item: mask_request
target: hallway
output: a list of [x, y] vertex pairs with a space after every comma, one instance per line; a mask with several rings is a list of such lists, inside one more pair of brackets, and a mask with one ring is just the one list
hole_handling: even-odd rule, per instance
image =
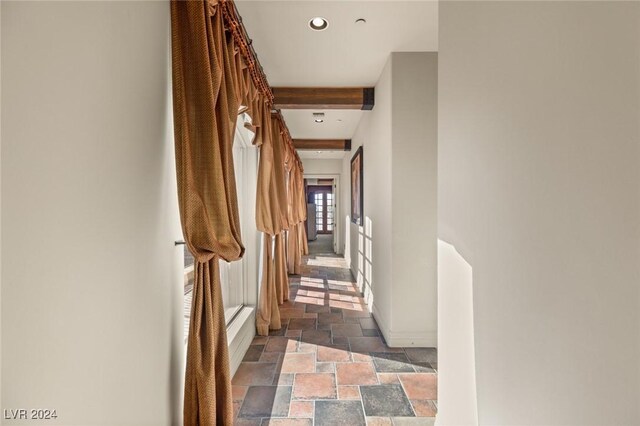
[[310, 255], [325, 254], [330, 254], [334, 253], [333, 244], [333, 234], [318, 234], [316, 239], [308, 242], [309, 253]]
[[255, 338], [233, 379], [234, 414], [239, 425], [432, 425], [437, 407], [437, 358], [435, 348], [389, 348], [385, 343], [358, 290], [344, 259], [335, 255], [311, 255], [305, 257], [301, 276], [290, 276], [290, 300], [281, 307], [284, 328], [272, 332], [270, 336]]

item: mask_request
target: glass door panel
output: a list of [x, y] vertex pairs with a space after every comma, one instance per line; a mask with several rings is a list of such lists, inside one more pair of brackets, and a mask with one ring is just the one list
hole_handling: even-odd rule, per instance
[[334, 197], [333, 193], [326, 191], [314, 193], [314, 200], [316, 207], [316, 227], [318, 233], [330, 233], [333, 231], [334, 219]]

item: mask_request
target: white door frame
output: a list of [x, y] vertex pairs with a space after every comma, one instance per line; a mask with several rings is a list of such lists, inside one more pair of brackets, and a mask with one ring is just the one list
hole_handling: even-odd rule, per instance
[[335, 189], [334, 192], [334, 200], [335, 204], [334, 211], [334, 222], [333, 243], [334, 251], [339, 254], [343, 254], [343, 246], [340, 244], [342, 236], [340, 206], [341, 201], [340, 192], [340, 174], [318, 173], [308, 174], [304, 173], [302, 178], [309, 179], [326, 179], [330, 178], [334, 180]]

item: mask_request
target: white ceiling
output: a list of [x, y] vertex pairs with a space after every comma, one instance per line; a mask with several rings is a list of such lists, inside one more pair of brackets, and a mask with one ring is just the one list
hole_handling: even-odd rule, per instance
[[[355, 110], [281, 110], [290, 132], [294, 138], [307, 139], [351, 139], [362, 116], [367, 111]], [[315, 123], [314, 119], [312, 115], [313, 112], [325, 112], [324, 123]]]
[[323, 151], [317, 152], [319, 151], [298, 150], [298, 154], [300, 158], [307, 159], [343, 159], [346, 151], [335, 151], [331, 150]]
[[[271, 86], [374, 86], [391, 52], [414, 51], [438, 51], [438, 1], [252, 1], [237, 1], [237, 7]], [[329, 27], [323, 31], [313, 31], [308, 26], [309, 20], [319, 15], [329, 21]], [[367, 24], [354, 24], [357, 18], [366, 18]]]
[[[237, 0], [236, 4], [271, 86], [312, 87], [371, 87], [375, 85], [391, 52], [414, 51], [438, 51], [438, 1], [312, 1]], [[351, 139], [365, 111], [343, 110], [326, 111], [325, 123], [319, 124], [314, 122], [310, 114], [315, 110], [283, 110], [283, 114], [292, 136], [296, 138], [323, 139]], [[308, 26], [309, 20], [319, 15], [329, 21], [329, 27], [323, 31], [313, 31]], [[366, 18], [366, 24], [355, 24], [357, 18]], [[337, 118], [344, 120], [338, 123]]]

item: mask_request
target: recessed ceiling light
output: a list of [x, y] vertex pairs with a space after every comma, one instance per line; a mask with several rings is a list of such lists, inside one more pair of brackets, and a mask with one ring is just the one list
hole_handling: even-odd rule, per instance
[[364, 24], [366, 23], [366, 19], [362, 18], [357, 18], [359, 19], [356, 19], [355, 23], [358, 24]]
[[321, 154], [323, 152], [321, 151], [317, 151], [318, 154]]
[[325, 18], [319, 17], [313, 17], [309, 22], [309, 27], [313, 30], [320, 31], [325, 30], [328, 26], [328, 22]]
[[315, 119], [314, 121], [317, 123], [322, 123], [325, 121], [322, 119]]
[[338, 119], [335, 121], [339, 122], [342, 122], [342, 119]]

